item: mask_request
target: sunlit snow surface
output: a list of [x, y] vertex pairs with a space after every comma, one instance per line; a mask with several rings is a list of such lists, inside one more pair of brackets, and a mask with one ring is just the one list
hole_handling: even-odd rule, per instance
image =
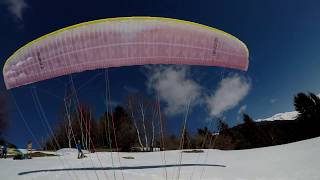
[[[30, 179], [38, 180], [39, 179], [49, 180], [53, 179], [68, 180], [84, 180], [107, 179], [111, 180], [115, 179], [122, 180], [148, 180], [173, 179], [196, 180], [200, 179], [207, 180], [320, 180], [320, 138], [313, 139], [285, 145], [257, 149], [233, 151], [207, 150], [203, 153], [182, 153], [181, 164], [179, 161], [180, 151], [174, 151], [143, 153], [112, 153], [113, 159], [113, 164], [111, 158], [111, 153], [96, 153], [88, 155], [88, 157], [80, 160], [76, 158], [76, 154], [70, 154], [66, 156], [39, 158], [34, 158], [30, 160], [24, 160], [0, 159], [0, 179], [6, 180], [21, 179], [25, 180]], [[125, 156], [130, 156], [136, 159], [124, 159]], [[120, 155], [121, 168], [119, 162], [118, 155]]]
[[263, 121], [268, 121], [283, 120], [295, 120], [298, 116], [299, 113], [296, 111], [291, 111], [293, 112], [289, 112], [279, 113], [274, 115], [268, 118], [263, 119], [259, 119], [255, 120], [258, 122]]

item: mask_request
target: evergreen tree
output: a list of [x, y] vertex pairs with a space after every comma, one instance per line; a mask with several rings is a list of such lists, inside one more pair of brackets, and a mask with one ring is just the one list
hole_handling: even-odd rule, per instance
[[207, 127], [202, 128], [204, 129], [200, 128], [198, 130], [198, 135], [202, 136], [206, 136], [204, 135], [208, 134], [209, 131]]
[[135, 144], [137, 137], [135, 132], [135, 128], [131, 119], [130, 119], [128, 114], [123, 107], [119, 106], [117, 106], [114, 111], [114, 121], [117, 138], [119, 149], [120, 147], [122, 151], [129, 151], [131, 147]]
[[320, 121], [320, 98], [314, 94], [313, 93], [309, 93], [309, 95], [308, 95], [304, 93], [298, 93], [294, 98], [294, 104], [295, 108], [299, 113], [298, 119], [301, 121], [307, 121], [305, 120], [314, 121]]
[[229, 128], [228, 124], [223, 121], [222, 119], [218, 119], [218, 122], [217, 127], [219, 132], [222, 132], [228, 130]]
[[244, 113], [243, 116], [243, 120], [245, 124], [254, 124], [254, 121], [253, 120], [248, 114]]
[[294, 98], [294, 104], [295, 108], [299, 113], [298, 117], [297, 117], [299, 124], [300, 128], [299, 132], [304, 134], [308, 137], [310, 138], [314, 137], [319, 136], [320, 128], [320, 98], [314, 94], [313, 93], [309, 93], [308, 95], [304, 93], [298, 93]]

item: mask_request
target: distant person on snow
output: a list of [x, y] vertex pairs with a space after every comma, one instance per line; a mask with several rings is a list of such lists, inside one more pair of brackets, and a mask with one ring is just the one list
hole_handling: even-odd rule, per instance
[[27, 158], [29, 159], [33, 158], [31, 157], [32, 151], [32, 141], [28, 141], [27, 146]]
[[84, 157], [84, 153], [83, 155], [81, 144], [79, 139], [76, 145], [76, 147], [78, 151], [78, 159], [83, 158]]
[[3, 143], [5, 144], [2, 146], [2, 158], [5, 158], [6, 160], [7, 156], [7, 147], [8, 147], [7, 143]]

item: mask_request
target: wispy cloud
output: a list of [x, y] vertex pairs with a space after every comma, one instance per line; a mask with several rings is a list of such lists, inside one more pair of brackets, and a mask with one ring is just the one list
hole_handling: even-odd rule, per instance
[[21, 21], [23, 20], [23, 15], [26, 8], [28, 8], [28, 5], [25, 0], [3, 0], [2, 3], [7, 6], [8, 11], [13, 15], [15, 19], [17, 19]]
[[246, 79], [245, 78], [238, 75], [234, 75], [225, 78], [220, 82], [216, 91], [211, 95], [207, 96], [205, 101], [206, 101], [208, 109], [209, 109], [210, 116], [215, 117], [221, 116], [224, 112], [236, 106], [239, 102], [245, 98], [249, 91], [251, 86], [251, 83]]
[[175, 115], [180, 114], [185, 112], [186, 105], [191, 101], [191, 107], [200, 103], [201, 90], [201, 86], [194, 80], [189, 76], [191, 70], [186, 66], [153, 66], [148, 68], [148, 76], [147, 87], [151, 90], [156, 92], [159, 96], [160, 100], [166, 103], [165, 111], [170, 115]]

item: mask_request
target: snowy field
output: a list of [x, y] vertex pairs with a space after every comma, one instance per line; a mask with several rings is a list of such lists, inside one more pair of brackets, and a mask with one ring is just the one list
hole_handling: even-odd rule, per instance
[[[24, 160], [0, 159], [0, 180], [32, 179], [35, 180], [41, 179], [48, 180], [54, 179], [65, 180], [100, 180], [107, 179], [111, 180], [115, 179], [120, 180], [158, 180], [162, 179], [175, 180], [196, 180], [200, 179], [205, 180], [320, 180], [320, 138], [313, 139], [290, 144], [271, 147], [247, 150], [231, 151], [207, 150], [203, 153], [183, 153], [180, 161], [181, 152], [175, 151], [140, 153], [99, 153], [89, 154], [87, 158], [79, 160], [74, 154], [68, 154], [64, 156], [36, 158], [29, 160]], [[127, 156], [135, 157], [135, 159], [123, 159]], [[112, 162], [111, 154], [113, 158]]]

